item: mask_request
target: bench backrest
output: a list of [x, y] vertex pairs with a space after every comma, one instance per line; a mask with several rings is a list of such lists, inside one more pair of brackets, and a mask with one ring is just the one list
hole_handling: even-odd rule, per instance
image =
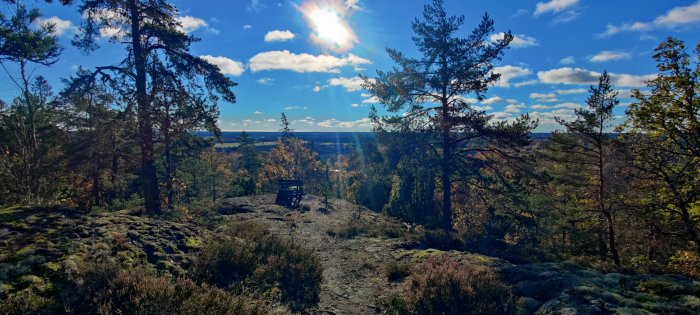
[[290, 187], [302, 187], [304, 184], [302, 180], [279, 180], [278, 183], [280, 189], [287, 189]]

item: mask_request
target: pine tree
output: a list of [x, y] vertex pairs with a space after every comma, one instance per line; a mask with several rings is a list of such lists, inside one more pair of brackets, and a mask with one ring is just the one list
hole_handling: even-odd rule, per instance
[[620, 266], [620, 257], [617, 249], [614, 216], [614, 206], [610, 201], [612, 193], [608, 184], [611, 144], [612, 140], [610, 134], [613, 129], [613, 110], [619, 103], [616, 92], [610, 82], [610, 75], [605, 72], [600, 76], [598, 86], [591, 86], [589, 90], [590, 94], [586, 101], [587, 107], [575, 110], [575, 119], [569, 122], [557, 119], [559, 123], [565, 127], [565, 132], [555, 132], [550, 141], [553, 145], [549, 148], [559, 154], [553, 155], [554, 160], [567, 164], [572, 164], [575, 175], [584, 178], [584, 187], [592, 186], [594, 191], [590, 191], [590, 199], [595, 200], [595, 205], [587, 211], [597, 212], [599, 217], [599, 249], [602, 257], [607, 257], [608, 251], [616, 265]]
[[283, 111], [281, 114], [281, 124], [279, 125], [283, 128], [280, 129], [282, 140], [285, 141], [289, 139], [294, 137], [293, 133], [294, 131], [295, 130], [290, 128], [290, 124], [286, 115]]
[[626, 126], [628, 132], [625, 136], [631, 152], [633, 164], [647, 184], [646, 191], [651, 196], [642, 200], [640, 207], [656, 209], [664, 217], [677, 222], [682, 227], [684, 237], [693, 242], [697, 253], [700, 253], [700, 215], [698, 215], [698, 202], [700, 194], [700, 129], [700, 67], [698, 60], [700, 53], [700, 43], [696, 49], [696, 56], [692, 57], [687, 51], [683, 42], [674, 38], [668, 38], [657, 47], [654, 57], [660, 75], [646, 83], [651, 90], [651, 95], [646, 95], [637, 89], [633, 95], [638, 101], [631, 104], [627, 111], [628, 119]]
[[500, 149], [527, 143], [528, 133], [536, 125], [525, 116], [518, 119], [512, 124], [489, 122], [492, 117], [481, 111], [474, 109], [466, 100], [465, 95], [472, 94], [481, 100], [491, 84], [499, 81], [500, 75], [494, 72], [493, 62], [499, 60], [514, 37], [507, 31], [502, 38], [491, 44], [490, 36], [494, 30], [493, 21], [485, 14], [480, 24], [465, 39], [457, 36], [464, 21], [464, 16], [448, 16], [444, 9], [442, 0], [435, 0], [424, 7], [423, 20], [416, 19], [412, 24], [415, 45], [421, 54], [420, 58], [411, 58], [393, 49], [387, 49], [389, 55], [398, 67], [389, 72], [377, 71], [377, 79], [364, 78], [364, 87], [382, 103], [390, 113], [398, 113], [394, 116], [379, 117], [373, 109], [372, 118], [380, 129], [405, 132], [410, 137], [412, 132], [432, 135], [426, 144], [428, 152], [440, 157], [440, 177], [442, 197], [442, 226], [447, 229], [452, 229], [452, 185], [457, 166], [461, 168], [463, 176], [477, 176], [465, 171], [480, 169], [484, 156], [480, 152], [491, 151], [506, 151]]
[[[84, 0], [78, 9], [85, 18], [78, 36], [73, 43], [88, 52], [97, 49], [97, 38], [110, 34], [112, 42], [125, 45], [127, 55], [119, 64], [96, 67], [89, 75], [80, 75], [73, 80], [72, 88], [80, 85], [89, 86], [96, 84], [105, 84], [113, 91], [120, 94], [123, 99], [136, 101], [126, 103], [124, 111], [136, 111], [141, 152], [141, 175], [144, 200], [147, 211], [151, 213], [158, 213], [161, 207], [155, 160], [155, 151], [154, 142], [156, 117], [154, 117], [155, 109], [158, 105], [155, 101], [157, 96], [165, 94], [190, 103], [195, 110], [187, 113], [198, 116], [215, 117], [218, 112], [216, 105], [219, 98], [231, 103], [235, 102], [235, 96], [231, 90], [235, 83], [221, 73], [220, 69], [201, 58], [192, 55], [189, 50], [190, 45], [199, 40], [184, 33], [177, 19], [178, 13], [176, 8], [164, 0]], [[163, 80], [170, 88], [166, 90], [161, 89]]]

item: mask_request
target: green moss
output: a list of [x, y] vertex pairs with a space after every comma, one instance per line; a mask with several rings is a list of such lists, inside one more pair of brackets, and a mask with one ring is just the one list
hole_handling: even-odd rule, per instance
[[19, 283], [27, 288], [34, 290], [38, 292], [44, 292], [50, 290], [52, 286], [51, 282], [46, 281], [45, 279], [35, 275], [25, 275], [19, 278]]
[[26, 223], [22, 221], [14, 221], [6, 223], [7, 226], [13, 229], [23, 231], [27, 231], [31, 230], [31, 227]]
[[29, 255], [33, 254], [36, 250], [36, 248], [35, 244], [30, 244], [16, 251], [15, 254], [17, 256], [22, 256]]
[[689, 281], [675, 278], [669, 275], [663, 275], [655, 278], [640, 282], [639, 287], [640, 292], [648, 293], [654, 295], [670, 297], [689, 294], [690, 295], [694, 295], [700, 292], [700, 284], [695, 281]]
[[8, 294], [8, 293], [13, 291], [14, 289], [14, 287], [12, 285], [4, 283], [1, 283], [0, 286], [0, 295]]
[[200, 238], [196, 237], [186, 237], [184, 242], [185, 246], [191, 249], [196, 249], [201, 248], [202, 244], [202, 240]]
[[397, 254], [397, 259], [409, 258], [413, 259], [424, 260], [431, 257], [438, 256], [445, 254], [446, 252], [439, 250], [433, 249], [419, 250], [414, 249], [410, 250], [399, 250]]
[[700, 297], [696, 296], [688, 295], [684, 295], [686, 296], [682, 296], [679, 300], [683, 305], [689, 308], [697, 310], [700, 310]]
[[629, 308], [623, 307], [621, 308], [617, 308], [615, 314], [620, 315], [644, 315], [653, 314], [645, 310], [634, 308]]
[[56, 272], [59, 270], [61, 265], [57, 262], [55, 262], [51, 261], [53, 262], [48, 262], [44, 264], [44, 266], [46, 269], [51, 271]]

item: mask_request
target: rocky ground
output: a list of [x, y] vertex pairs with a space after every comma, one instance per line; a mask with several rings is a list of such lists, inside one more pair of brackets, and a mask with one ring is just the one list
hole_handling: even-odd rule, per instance
[[[501, 259], [469, 253], [416, 247], [407, 235], [413, 233], [408, 226], [383, 216], [360, 209], [356, 204], [334, 199], [327, 209], [318, 197], [306, 196], [299, 210], [290, 210], [274, 204], [274, 195], [225, 199], [203, 214], [206, 219], [170, 221], [119, 213], [85, 215], [66, 208], [36, 209], [19, 207], [0, 209], [0, 295], [29, 286], [40, 287], [50, 282], [51, 273], [89, 253], [117, 256], [126, 263], [145, 264], [157, 270], [178, 276], [185, 274], [193, 256], [204, 241], [213, 236], [229, 222], [259, 222], [268, 225], [273, 233], [288, 236], [316, 251], [320, 257], [324, 268], [320, 303], [312, 312], [318, 314], [372, 314], [380, 311], [379, 297], [392, 292], [400, 292], [404, 284], [400, 281], [388, 281], [386, 267], [391, 261], [417, 267], [430, 256], [449, 255], [466, 266], [487, 266], [496, 269], [520, 298], [521, 312], [527, 314], [694, 314], [700, 313], [700, 283], [684, 277], [672, 275], [626, 275], [614, 273], [605, 274], [570, 263], [551, 263], [516, 265]], [[349, 229], [349, 222], [363, 222], [361, 228]]]

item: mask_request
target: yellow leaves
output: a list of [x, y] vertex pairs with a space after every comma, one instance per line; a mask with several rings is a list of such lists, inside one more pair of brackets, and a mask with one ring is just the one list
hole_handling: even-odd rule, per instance
[[304, 180], [309, 180], [314, 172], [320, 170], [322, 165], [318, 158], [318, 153], [307, 148], [303, 140], [291, 138], [283, 141], [278, 139], [276, 147], [270, 153], [268, 158], [263, 166], [261, 176], [263, 180], [270, 181], [283, 178], [298, 178]]

